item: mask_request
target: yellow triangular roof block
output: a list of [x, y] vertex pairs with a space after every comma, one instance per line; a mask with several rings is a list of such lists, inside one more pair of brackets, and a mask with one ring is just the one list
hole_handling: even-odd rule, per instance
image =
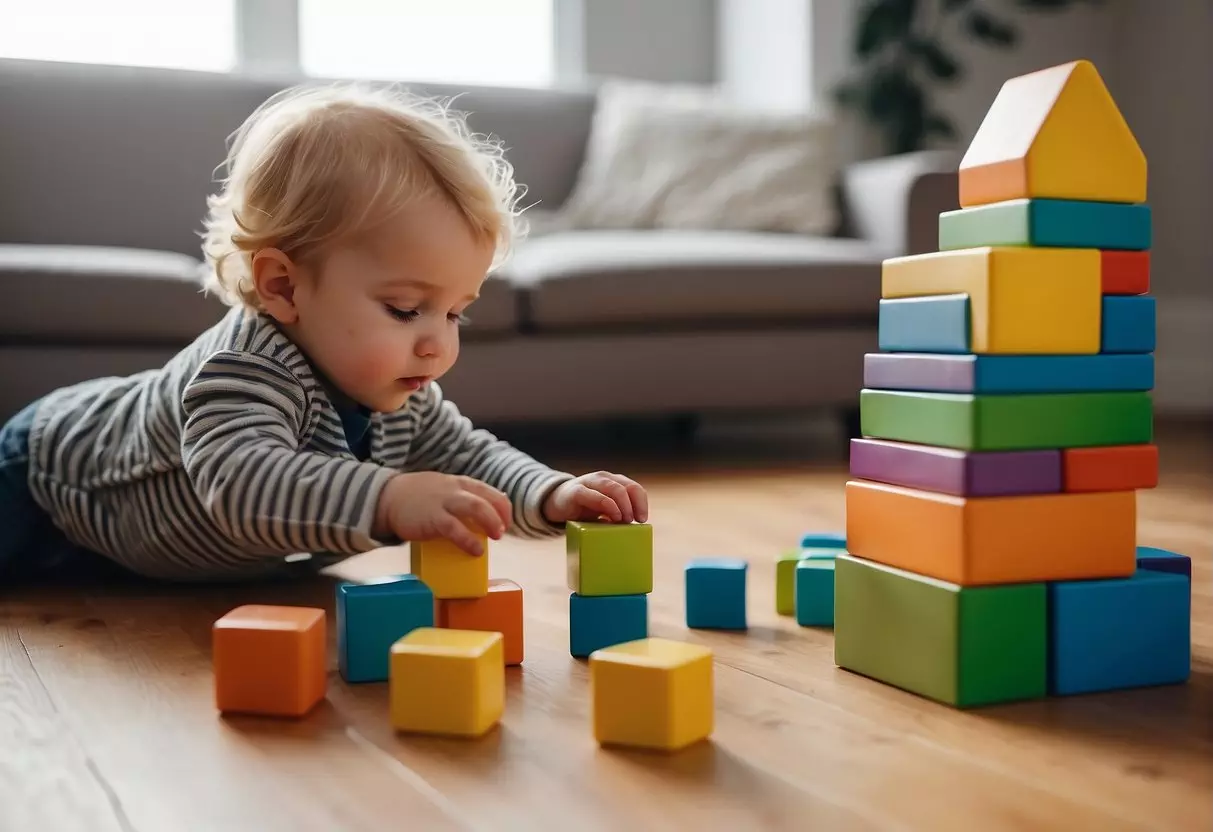
[[1147, 168], [1145, 156], [1093, 64], [1083, 59], [1010, 79], [1001, 88], [961, 161], [959, 172], [959, 202], [965, 207], [1021, 198], [1048, 198], [1131, 203], [1146, 202]]

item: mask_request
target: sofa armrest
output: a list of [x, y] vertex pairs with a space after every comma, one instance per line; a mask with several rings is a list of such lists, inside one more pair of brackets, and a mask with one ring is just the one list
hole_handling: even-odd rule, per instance
[[852, 229], [856, 236], [869, 240], [886, 258], [935, 251], [938, 246], [938, 214], [958, 208], [958, 160], [954, 153], [943, 151], [921, 151], [855, 163], [847, 167], [843, 175], [843, 194]]

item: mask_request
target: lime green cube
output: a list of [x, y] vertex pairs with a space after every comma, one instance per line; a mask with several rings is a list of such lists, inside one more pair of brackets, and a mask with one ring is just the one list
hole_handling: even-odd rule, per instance
[[642, 595], [652, 593], [653, 581], [652, 561], [653, 555], [651, 524], [642, 523], [624, 524], [574, 521], [566, 524], [567, 575], [569, 590], [583, 596]]
[[781, 553], [778, 557], [776, 563], [776, 613], [791, 616], [795, 614], [795, 578], [797, 565], [802, 558], [802, 551], [798, 548]]

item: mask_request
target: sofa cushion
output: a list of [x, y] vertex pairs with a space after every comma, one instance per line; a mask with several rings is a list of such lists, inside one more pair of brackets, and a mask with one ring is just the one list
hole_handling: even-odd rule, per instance
[[565, 231], [524, 241], [502, 273], [529, 294], [528, 322], [541, 330], [588, 326], [641, 325], [649, 328], [708, 323], [731, 323], [741, 319], [772, 322], [853, 319], [876, 320], [880, 292], [880, 255], [863, 241], [784, 234], [707, 231]]

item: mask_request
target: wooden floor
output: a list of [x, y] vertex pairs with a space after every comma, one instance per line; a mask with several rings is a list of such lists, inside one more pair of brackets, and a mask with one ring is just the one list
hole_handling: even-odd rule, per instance
[[[773, 556], [807, 529], [842, 526], [842, 456], [823, 456], [796, 433], [764, 442], [709, 436], [693, 454], [651, 447], [630, 458], [602, 445], [588, 464], [641, 475], [651, 491], [656, 554], [651, 634], [710, 645], [716, 654], [716, 730], [711, 740], [675, 755], [599, 750], [587, 720], [587, 666], [567, 653], [567, 602], [561, 541], [500, 543], [492, 553], [492, 572], [525, 586], [526, 664], [507, 673], [507, 712], [500, 727], [478, 742], [394, 736], [387, 722], [386, 684], [347, 686], [332, 672], [327, 702], [302, 721], [218, 717], [212, 706], [209, 626], [224, 611], [245, 601], [333, 606], [330, 577], [297, 584], [183, 589], [112, 580], [8, 588], [0, 597], [0, 830], [73, 830], [598, 830], [919, 829], [1210, 830], [1213, 820], [1213, 444], [1187, 430], [1163, 434], [1164, 483], [1139, 498], [1139, 541], [1183, 551], [1194, 558], [1192, 679], [1188, 685], [1017, 704], [961, 713], [835, 668], [829, 630], [803, 629], [773, 613]], [[682, 563], [708, 553], [750, 558], [751, 629], [742, 635], [692, 632], [683, 627]], [[344, 564], [342, 574], [364, 576], [407, 569], [400, 552], [378, 551]]]

